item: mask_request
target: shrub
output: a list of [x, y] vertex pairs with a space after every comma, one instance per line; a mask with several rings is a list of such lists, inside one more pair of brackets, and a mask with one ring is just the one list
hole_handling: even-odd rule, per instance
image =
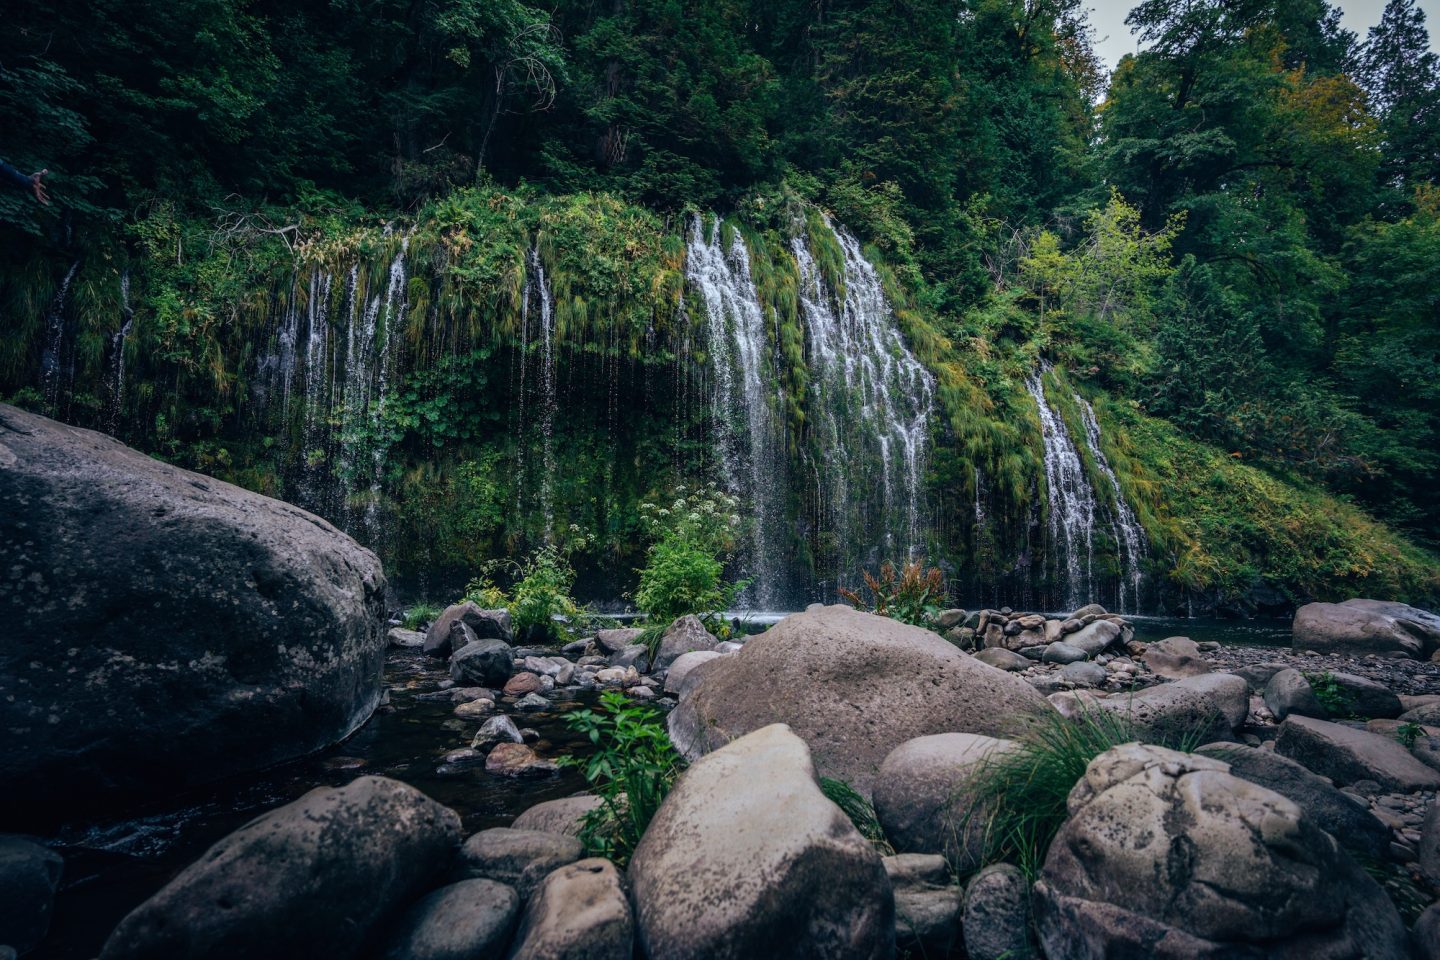
[[1350, 695], [1329, 671], [1322, 672], [1307, 672], [1303, 674], [1320, 704], [1332, 718], [1347, 718], [1353, 716], [1353, 705]]
[[1397, 740], [1408, 750], [1412, 750], [1419, 739], [1424, 733], [1424, 727], [1420, 724], [1410, 720], [1399, 725], [1396, 731]]
[[888, 560], [881, 564], [878, 579], [865, 569], [861, 571], [865, 586], [871, 596], [869, 604], [855, 592], [842, 587], [838, 591], [841, 597], [858, 609], [871, 612], [917, 626], [928, 627], [933, 623], [945, 599], [946, 593], [943, 573], [934, 566], [925, 571], [922, 561], [910, 561], [903, 566], [898, 575], [894, 564]]
[[429, 625], [443, 612], [441, 607], [436, 604], [422, 601], [412, 605], [404, 611], [403, 620], [404, 627], [409, 630], [418, 630]]
[[482, 575], [471, 580], [467, 585], [462, 600], [472, 602], [484, 609], [494, 609], [505, 608], [510, 605], [510, 601], [502, 589], [497, 586], [488, 576]]
[[634, 601], [651, 620], [665, 625], [686, 614], [706, 615], [730, 607], [747, 582], [730, 583], [724, 580], [724, 568], [740, 518], [732, 512], [738, 501], [711, 484], [690, 492], [684, 485], [674, 489], [675, 498], [667, 507], [645, 502], [640, 506], [643, 525], [658, 539], [649, 549]]
[[[516, 630], [538, 632], [562, 639], [569, 639], [574, 624], [585, 612], [570, 596], [576, 575], [570, 560], [573, 553], [589, 546], [593, 538], [581, 534], [577, 526], [572, 525], [568, 531], [570, 539], [560, 543], [548, 543], [536, 550], [524, 561], [491, 561], [483, 566], [481, 575], [469, 583], [465, 597], [484, 607], [508, 607]], [[508, 597], [494, 582], [501, 573], [508, 573], [516, 581]]]
[[584, 817], [580, 838], [590, 855], [606, 857], [624, 868], [657, 810], [685, 766], [669, 739], [661, 714], [652, 707], [632, 703], [617, 690], [601, 694], [598, 710], [573, 711], [566, 719], [572, 729], [584, 734], [601, 749], [586, 761], [571, 757], [563, 758], [561, 764], [583, 768], [584, 776], [603, 803]]

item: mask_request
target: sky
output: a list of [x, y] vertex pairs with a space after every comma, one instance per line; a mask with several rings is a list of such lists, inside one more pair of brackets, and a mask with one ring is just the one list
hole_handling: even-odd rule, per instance
[[[1136, 51], [1136, 40], [1124, 22], [1128, 13], [1136, 4], [1136, 0], [1092, 0], [1088, 5], [1090, 22], [1096, 29], [1096, 50], [1109, 69], [1113, 69], [1122, 56]], [[1341, 0], [1333, 5], [1341, 7], [1344, 27], [1356, 33], [1361, 41], [1366, 38], [1369, 28], [1378, 22], [1385, 6], [1385, 0]], [[1418, 6], [1426, 15], [1426, 27], [1430, 30], [1431, 50], [1440, 50], [1440, 0], [1418, 0]]]

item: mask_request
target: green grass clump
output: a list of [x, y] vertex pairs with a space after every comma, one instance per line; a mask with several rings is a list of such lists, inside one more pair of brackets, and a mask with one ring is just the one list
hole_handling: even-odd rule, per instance
[[443, 612], [443, 608], [437, 604], [430, 602], [423, 601], [414, 604], [407, 608], [403, 616], [403, 626], [409, 630], [419, 630], [429, 625]]
[[893, 855], [895, 851], [886, 838], [874, 807], [868, 800], [845, 781], [822, 777], [818, 782], [823, 794], [841, 809], [860, 833], [873, 845], [882, 856]]

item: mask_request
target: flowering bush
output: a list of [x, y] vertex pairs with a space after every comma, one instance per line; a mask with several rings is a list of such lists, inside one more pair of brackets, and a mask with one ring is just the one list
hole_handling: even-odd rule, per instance
[[640, 571], [640, 585], [633, 598], [638, 606], [654, 622], [664, 624], [686, 614], [708, 614], [728, 608], [746, 584], [724, 581], [724, 564], [729, 558], [741, 519], [735, 511], [739, 501], [712, 484], [692, 490], [678, 485], [667, 505], [644, 502], [640, 506], [642, 522], [657, 541], [649, 548], [646, 567]]

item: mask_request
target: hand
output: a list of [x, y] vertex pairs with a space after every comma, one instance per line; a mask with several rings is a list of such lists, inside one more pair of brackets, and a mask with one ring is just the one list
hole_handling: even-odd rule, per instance
[[48, 168], [32, 174], [30, 178], [32, 191], [35, 197], [40, 204], [48, 206], [49, 202], [47, 190], [41, 179], [48, 173]]

